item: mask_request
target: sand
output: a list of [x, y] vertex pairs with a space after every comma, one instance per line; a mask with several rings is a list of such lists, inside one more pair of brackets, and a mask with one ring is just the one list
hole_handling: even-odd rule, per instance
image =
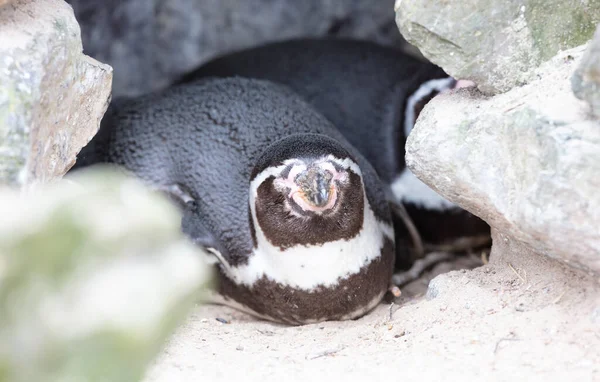
[[373, 381], [429, 380], [558, 381], [600, 381], [600, 281], [594, 276], [532, 253], [507, 238], [496, 234], [490, 263], [471, 270], [455, 270], [435, 277], [424, 294], [431, 277], [450, 268], [473, 267], [473, 259], [461, 258], [451, 264], [443, 264], [403, 289], [403, 296], [393, 304], [383, 303], [365, 317], [354, 321], [322, 323], [297, 327], [291, 327], [258, 320], [226, 307], [216, 306], [198, 306], [173, 336], [163, 352], [149, 370], [145, 382], [213, 381], [310, 381], [316, 378], [330, 381], [349, 378]]

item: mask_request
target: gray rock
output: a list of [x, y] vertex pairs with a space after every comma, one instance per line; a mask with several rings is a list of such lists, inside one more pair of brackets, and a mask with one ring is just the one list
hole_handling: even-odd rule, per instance
[[536, 251], [562, 260], [571, 264], [600, 273], [600, 133], [600, 122], [590, 119], [585, 103], [577, 99], [571, 91], [570, 78], [585, 49], [582, 45], [560, 54], [540, 67], [537, 73], [538, 79], [527, 85], [493, 97], [486, 97], [473, 88], [460, 90], [435, 97], [424, 109], [408, 139], [406, 156], [407, 164], [417, 177], [444, 197], [483, 219], [500, 232], [523, 242]]
[[82, 28], [85, 52], [103, 62], [110, 64], [115, 69], [115, 77], [113, 95], [118, 96], [133, 96], [162, 88], [184, 73], [217, 56], [233, 51], [274, 41], [298, 37], [319, 36], [353, 37], [375, 41], [386, 44], [401, 44], [403, 40], [394, 24], [393, 0], [372, 1], [368, 0], [226, 0], [70, 0]]
[[515, 86], [530, 81], [536, 68], [562, 50], [575, 47], [585, 43], [591, 38], [600, 19], [600, 0], [511, 0], [503, 1], [473, 0], [449, 2], [444, 0], [396, 0], [396, 23], [405, 38], [420, 49], [423, 55], [455, 77], [475, 81], [482, 92], [492, 94], [508, 91]]
[[16, 0], [14, 3], [0, 8], [0, 185], [21, 186], [50, 181], [65, 174], [74, 163], [76, 155], [98, 130], [100, 120], [104, 113], [110, 96], [112, 69], [82, 54], [82, 47], [79, 27], [70, 6], [61, 0], [33, 1]]
[[431, 300], [437, 298], [441, 293], [445, 292], [448, 288], [448, 279], [446, 275], [438, 275], [433, 279], [429, 282], [425, 297], [427, 300]]
[[148, 191], [138, 181], [102, 171], [89, 173], [81, 172], [70, 181], [62, 180], [49, 187], [40, 187], [27, 197], [13, 190], [0, 190], [0, 316], [0, 381], [23, 382], [107, 381], [128, 382], [140, 380], [148, 364], [152, 361], [176, 326], [200, 297], [210, 282], [210, 274], [196, 246], [184, 239], [180, 231], [180, 217], [174, 206], [157, 194]]
[[600, 118], [600, 28], [598, 28], [582, 59], [580, 64], [571, 78], [572, 87], [573, 91], [578, 98], [586, 101], [590, 104], [592, 112], [596, 118]]
[[597, 306], [593, 311], [590, 318], [593, 323], [598, 324], [600, 325], [600, 306]]

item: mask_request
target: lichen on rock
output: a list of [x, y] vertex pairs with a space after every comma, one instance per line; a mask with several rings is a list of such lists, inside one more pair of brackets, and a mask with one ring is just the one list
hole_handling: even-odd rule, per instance
[[396, 22], [403, 36], [411, 43], [418, 47], [423, 55], [455, 77], [474, 81], [482, 92], [489, 94], [505, 92], [518, 85], [526, 83], [533, 79], [535, 69], [562, 50], [573, 48], [585, 43], [590, 39], [600, 18], [600, 1], [558, 0], [495, 1], [481, 0], [456, 1], [428, 0], [396, 0]]

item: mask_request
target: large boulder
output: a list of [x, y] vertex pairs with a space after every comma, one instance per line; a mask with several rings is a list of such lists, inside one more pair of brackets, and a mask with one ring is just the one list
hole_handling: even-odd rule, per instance
[[82, 46], [79, 26], [69, 5], [61, 0], [30, 1], [26, 0], [15, 0], [10, 4], [0, 7], [0, 183], [16, 187], [27, 186], [61, 177], [74, 164], [76, 155], [98, 130], [100, 121], [108, 105], [111, 90], [112, 68], [82, 54]]
[[535, 71], [537, 79], [527, 85], [493, 97], [487, 97], [475, 89], [462, 89], [435, 97], [423, 110], [407, 142], [406, 155], [407, 164], [417, 177], [443, 196], [483, 219], [499, 232], [524, 243], [537, 253], [545, 254], [585, 269], [600, 273], [600, 147], [600, 122], [591, 118], [585, 103], [574, 96], [571, 90], [571, 76], [581, 59], [586, 46], [582, 46], [561, 53]]
[[169, 84], [184, 73], [217, 56], [236, 50], [290, 38], [327, 36], [360, 38], [387, 44], [402, 44], [403, 40], [394, 23], [393, 0], [347, 0], [341, 1], [301, 0], [68, 0], [74, 9], [83, 31], [83, 43], [86, 53], [112, 66], [115, 70], [114, 96], [133, 96], [159, 89]]
[[596, 118], [600, 118], [600, 28], [598, 28], [583, 57], [580, 64], [571, 79], [574, 94], [579, 98], [586, 101], [590, 104], [591, 111]]
[[128, 382], [139, 380], [145, 369], [162, 347], [164, 342], [195, 302], [202, 297], [210, 275], [198, 249], [181, 235], [179, 211], [161, 196], [149, 191], [137, 181], [110, 173], [82, 172], [69, 181], [63, 179], [49, 188], [43, 187], [28, 196], [13, 190], [0, 190], [0, 317], [0, 381], [21, 382], [109, 381]]
[[476, 0], [457, 1], [437, 0], [396, 0], [396, 22], [406, 40], [417, 46], [423, 55], [457, 78], [472, 80], [478, 84], [480, 90], [486, 93], [498, 93], [507, 91], [515, 86], [530, 81], [533, 77], [535, 68], [562, 50], [575, 47], [585, 43], [591, 38], [600, 19], [600, 2], [596, 0], [587, 1], [573, 0], [508, 0], [504, 1]]

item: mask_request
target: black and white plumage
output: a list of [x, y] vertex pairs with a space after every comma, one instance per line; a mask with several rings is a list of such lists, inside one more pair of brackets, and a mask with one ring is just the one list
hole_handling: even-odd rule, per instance
[[[448, 242], [462, 236], [489, 234], [489, 227], [483, 221], [443, 198], [422, 182], [405, 166], [405, 149], [406, 139], [425, 104], [440, 92], [451, 90], [458, 83], [436, 65], [413, 58], [399, 50], [369, 42], [339, 39], [299, 39], [274, 43], [229, 54], [207, 63], [182, 78], [179, 82], [186, 83], [208, 76], [257, 78], [284, 84], [300, 95], [334, 124], [353, 146], [357, 148], [372, 165], [387, 187], [388, 198], [405, 205], [424, 241], [436, 244]], [[397, 246], [410, 243], [405, 226], [397, 220], [396, 225]]]
[[174, 87], [160, 93], [113, 103], [104, 117], [100, 132], [78, 156], [77, 169], [97, 163], [113, 163], [123, 167], [154, 187], [167, 192], [180, 203], [182, 210], [182, 230], [199, 245], [207, 249], [217, 264], [220, 276], [217, 289], [219, 301], [251, 312], [265, 318], [294, 324], [358, 317], [375, 307], [388, 289], [394, 265], [394, 234], [383, 185], [371, 165], [339, 132], [329, 121], [288, 88], [267, 81], [233, 78], [229, 79], [206, 79]]

